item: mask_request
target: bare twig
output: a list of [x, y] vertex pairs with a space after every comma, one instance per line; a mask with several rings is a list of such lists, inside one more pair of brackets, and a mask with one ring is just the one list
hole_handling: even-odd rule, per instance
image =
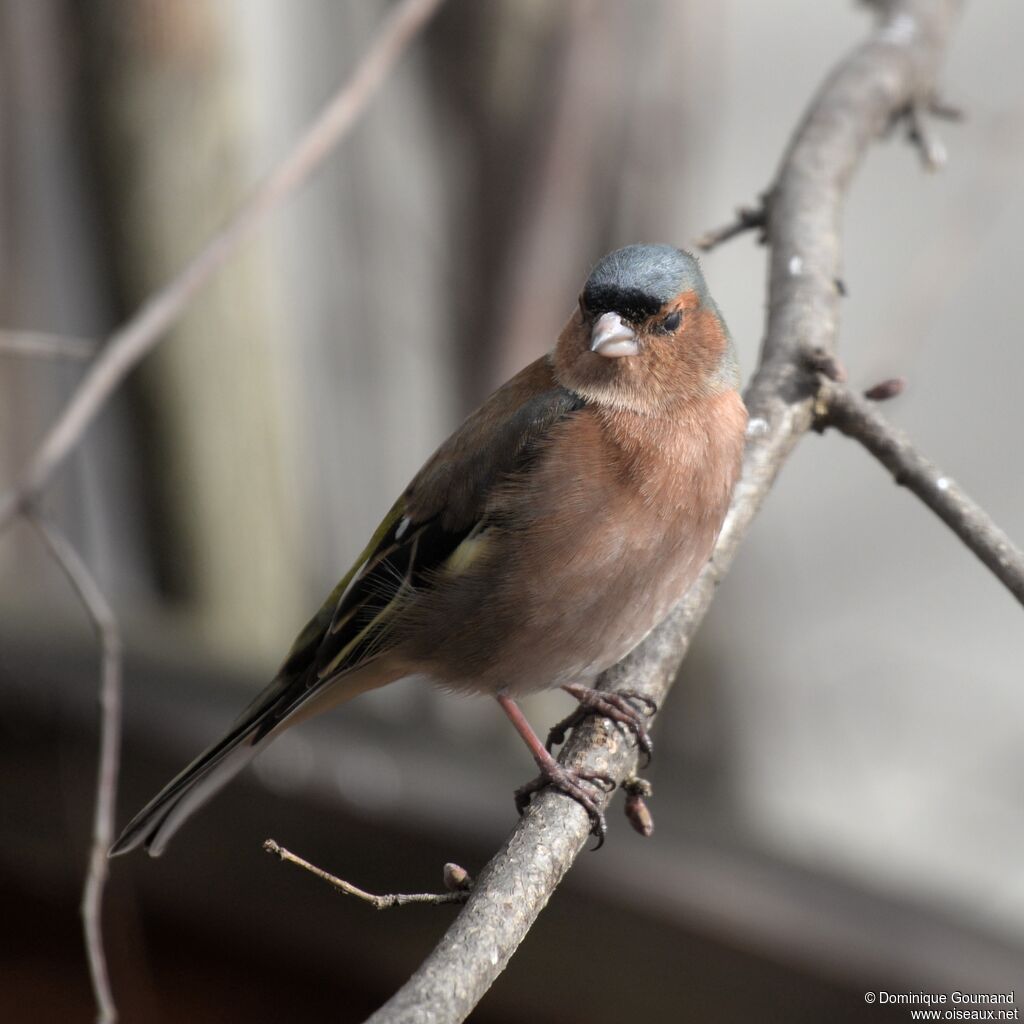
[[130, 370], [148, 353], [183, 312], [194, 295], [276, 206], [296, 190], [350, 131], [408, 45], [438, 9], [443, 0], [403, 0], [393, 8], [349, 78], [286, 157], [255, 190], [221, 231], [171, 280], [148, 299], [131, 319], [109, 338], [99, 359], [93, 363], [55, 424], [51, 428], [10, 491], [0, 499], [0, 530], [36, 495], [54, 471], [80, 441], [91, 422]]
[[923, 168], [929, 172], [936, 172], [944, 167], [948, 159], [947, 148], [931, 127], [929, 117], [950, 122], [960, 122], [964, 116], [960, 109], [945, 102], [934, 93], [928, 96], [913, 99], [904, 108], [895, 112], [886, 128], [887, 134], [900, 125], [905, 126], [907, 140], [918, 152]]
[[727, 241], [747, 231], [759, 230], [758, 242], [762, 244], [767, 240], [768, 216], [768, 197], [766, 193], [757, 207], [738, 207], [734, 220], [718, 228], [709, 230], [695, 240], [693, 245], [707, 253]]
[[[879, 29], [831, 73], [812, 102], [785, 155], [771, 193], [768, 325], [758, 367], [745, 396], [752, 418], [742, 475], [710, 563], [676, 609], [640, 646], [602, 678], [601, 687], [637, 691], [662, 704], [717, 587], [787, 457], [812, 424], [820, 378], [807, 366], [806, 352], [834, 353], [838, 328], [841, 224], [843, 198], [860, 158], [896, 112], [933, 94], [938, 66], [960, 5], [959, 0], [888, 0]], [[501, 972], [587, 841], [591, 823], [582, 808], [559, 793], [538, 793], [508, 840], [481, 874], [465, 907], [411, 979], [369, 1020], [374, 1024], [451, 1024], [465, 1018]], [[564, 763], [606, 773], [622, 781], [635, 765], [636, 753], [616, 729], [592, 719], [574, 731], [561, 756]]]
[[937, 95], [933, 95], [929, 100], [926, 106], [927, 112], [938, 119], [953, 122], [959, 122], [965, 120], [966, 115], [963, 109], [947, 102]]
[[65, 535], [33, 509], [28, 517], [79, 598], [97, 635], [101, 648], [102, 666], [99, 696], [100, 716], [100, 738], [92, 835], [87, 871], [80, 908], [91, 979], [100, 1024], [113, 1024], [118, 1018], [110, 984], [102, 932], [102, 900], [108, 873], [107, 851], [112, 843], [118, 781], [121, 737], [122, 642], [116, 616], [91, 573]]
[[464, 870], [457, 865], [445, 865], [445, 880], [458, 879], [449, 891], [442, 893], [424, 893], [404, 894], [398, 893], [379, 895], [370, 893], [342, 879], [327, 872], [281, 846], [272, 839], [267, 839], [263, 845], [264, 850], [278, 856], [280, 860], [293, 864], [307, 871], [331, 885], [335, 890], [363, 901], [380, 910], [415, 904], [440, 905], [466, 903], [472, 884]]
[[1011, 592], [1024, 605], [1024, 554], [994, 522], [986, 512], [961, 490], [955, 481], [919, 453], [906, 435], [894, 427], [865, 399], [844, 386], [828, 383], [823, 386], [820, 394], [818, 423], [821, 428], [833, 427], [861, 444], [891, 472], [897, 484], [907, 487], [941, 518]]
[[945, 167], [948, 157], [946, 146], [933, 131], [926, 118], [931, 108], [931, 100], [927, 103], [915, 103], [908, 107], [905, 113], [908, 141], [918, 150], [923, 167], [926, 171], [935, 172]]
[[0, 354], [49, 359], [65, 359], [75, 361], [88, 361], [96, 355], [99, 347], [94, 339], [34, 331], [8, 330], [0, 330]]
[[835, 353], [819, 348], [805, 353], [805, 365], [810, 369], [825, 376], [827, 379], [841, 383], [847, 379], [847, 372]]

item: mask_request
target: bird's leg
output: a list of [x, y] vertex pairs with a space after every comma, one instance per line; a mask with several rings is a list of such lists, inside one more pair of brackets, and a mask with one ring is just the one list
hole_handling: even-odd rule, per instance
[[[653, 752], [653, 743], [644, 720], [657, 710], [657, 703], [649, 698], [632, 691], [613, 692], [600, 690], [576, 684], [569, 684], [561, 687], [579, 702], [578, 707], [549, 731], [546, 748], [549, 752], [554, 745], [564, 742], [567, 731], [577, 726], [590, 715], [597, 714], [622, 725], [632, 733], [645, 757], [645, 765], [650, 762]], [[638, 710], [633, 701], [641, 705]]]
[[502, 693], [495, 698], [529, 748], [540, 770], [540, 776], [516, 790], [515, 799], [517, 810], [522, 814], [534, 793], [550, 785], [571, 797], [586, 810], [592, 825], [591, 831], [598, 839], [597, 849], [603, 844], [606, 831], [606, 824], [603, 812], [595, 797], [586, 784], [590, 784], [608, 792], [616, 788], [615, 780], [608, 775], [569, 768], [557, 762], [543, 745], [514, 701]]

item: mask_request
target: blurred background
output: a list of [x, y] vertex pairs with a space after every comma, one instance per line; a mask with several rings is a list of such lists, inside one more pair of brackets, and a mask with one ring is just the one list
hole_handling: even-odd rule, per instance
[[[635, 240], [687, 244], [766, 188], [799, 115], [829, 66], [870, 28], [865, 11], [847, 0], [485, 0], [450, 0], [341, 149], [237, 256], [121, 391], [46, 493], [45, 507], [73, 539], [119, 613], [127, 648], [124, 757], [119, 824], [223, 728], [273, 673], [289, 643], [425, 457], [496, 384], [551, 346], [594, 259]], [[1006, 991], [1024, 984], [1024, 637], [1019, 606], [932, 515], [848, 440], [812, 436], [797, 450], [723, 586], [657, 729], [653, 841], [640, 840], [613, 809], [611, 840], [598, 856], [585, 855], [473, 1019], [481, 1022], [670, 1020], [810, 1022], [907, 1018], [864, 1002], [863, 991]], [[402, 982], [443, 932], [451, 910], [415, 908], [378, 915], [265, 855], [267, 835], [374, 892], [437, 889], [446, 859], [478, 871], [514, 824], [511, 792], [534, 768], [492, 701], [455, 699], [402, 683], [294, 730], [182, 832], [160, 862], [137, 855], [114, 863], [105, 916], [114, 987], [125, 1021], [359, 1021]], [[389, 5], [381, 0], [0, 0], [0, 337], [30, 330], [64, 337], [84, 355], [189, 258], [295, 139], [352, 67]], [[944, 95], [970, 113], [963, 126], [939, 126], [952, 152], [947, 171], [926, 177], [910, 147], [895, 139], [872, 151], [848, 204], [842, 354], [856, 386], [904, 374], [910, 390], [885, 410], [1015, 538], [1024, 541], [1024, 490], [1019, 439], [1024, 198], [1024, 7], [1015, 0], [970, 4], [949, 56]], [[19, 523], [0, 538], [0, 1018], [17, 1021], [86, 1020], [93, 1013], [76, 912], [92, 813], [98, 655], [84, 614], [30, 528]], [[81, 376], [82, 359], [41, 360], [0, 353], [0, 487], [8, 484]], [[763, 328], [765, 254], [748, 236], [702, 260], [750, 374]], [[569, 698], [546, 695], [526, 708], [539, 729], [568, 712]]]

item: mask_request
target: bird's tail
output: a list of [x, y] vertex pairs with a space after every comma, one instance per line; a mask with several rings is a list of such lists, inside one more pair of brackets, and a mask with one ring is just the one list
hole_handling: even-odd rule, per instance
[[277, 680], [246, 709], [226, 736], [202, 753], [160, 791], [129, 823], [108, 852], [111, 857], [126, 853], [142, 844], [154, 858], [162, 853], [171, 837], [190, 816], [233, 778], [283, 729], [326, 705], [346, 701], [389, 680], [379, 674], [356, 671], [314, 688], [308, 688], [302, 680]]

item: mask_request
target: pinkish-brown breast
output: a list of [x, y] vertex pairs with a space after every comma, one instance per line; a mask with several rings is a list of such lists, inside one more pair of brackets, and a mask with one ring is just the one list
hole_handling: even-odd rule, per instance
[[479, 578], [434, 593], [430, 623], [424, 623], [431, 649], [412, 652], [440, 683], [457, 690], [492, 693], [505, 689], [515, 694], [589, 680], [629, 652], [671, 609], [695, 578], [708, 557], [724, 517], [742, 454], [746, 413], [738, 393], [731, 391], [682, 405], [674, 417], [652, 417], [587, 409], [558, 425], [543, 458], [525, 481], [511, 485], [501, 497], [500, 518], [510, 525], [491, 536], [487, 561], [474, 569]]

